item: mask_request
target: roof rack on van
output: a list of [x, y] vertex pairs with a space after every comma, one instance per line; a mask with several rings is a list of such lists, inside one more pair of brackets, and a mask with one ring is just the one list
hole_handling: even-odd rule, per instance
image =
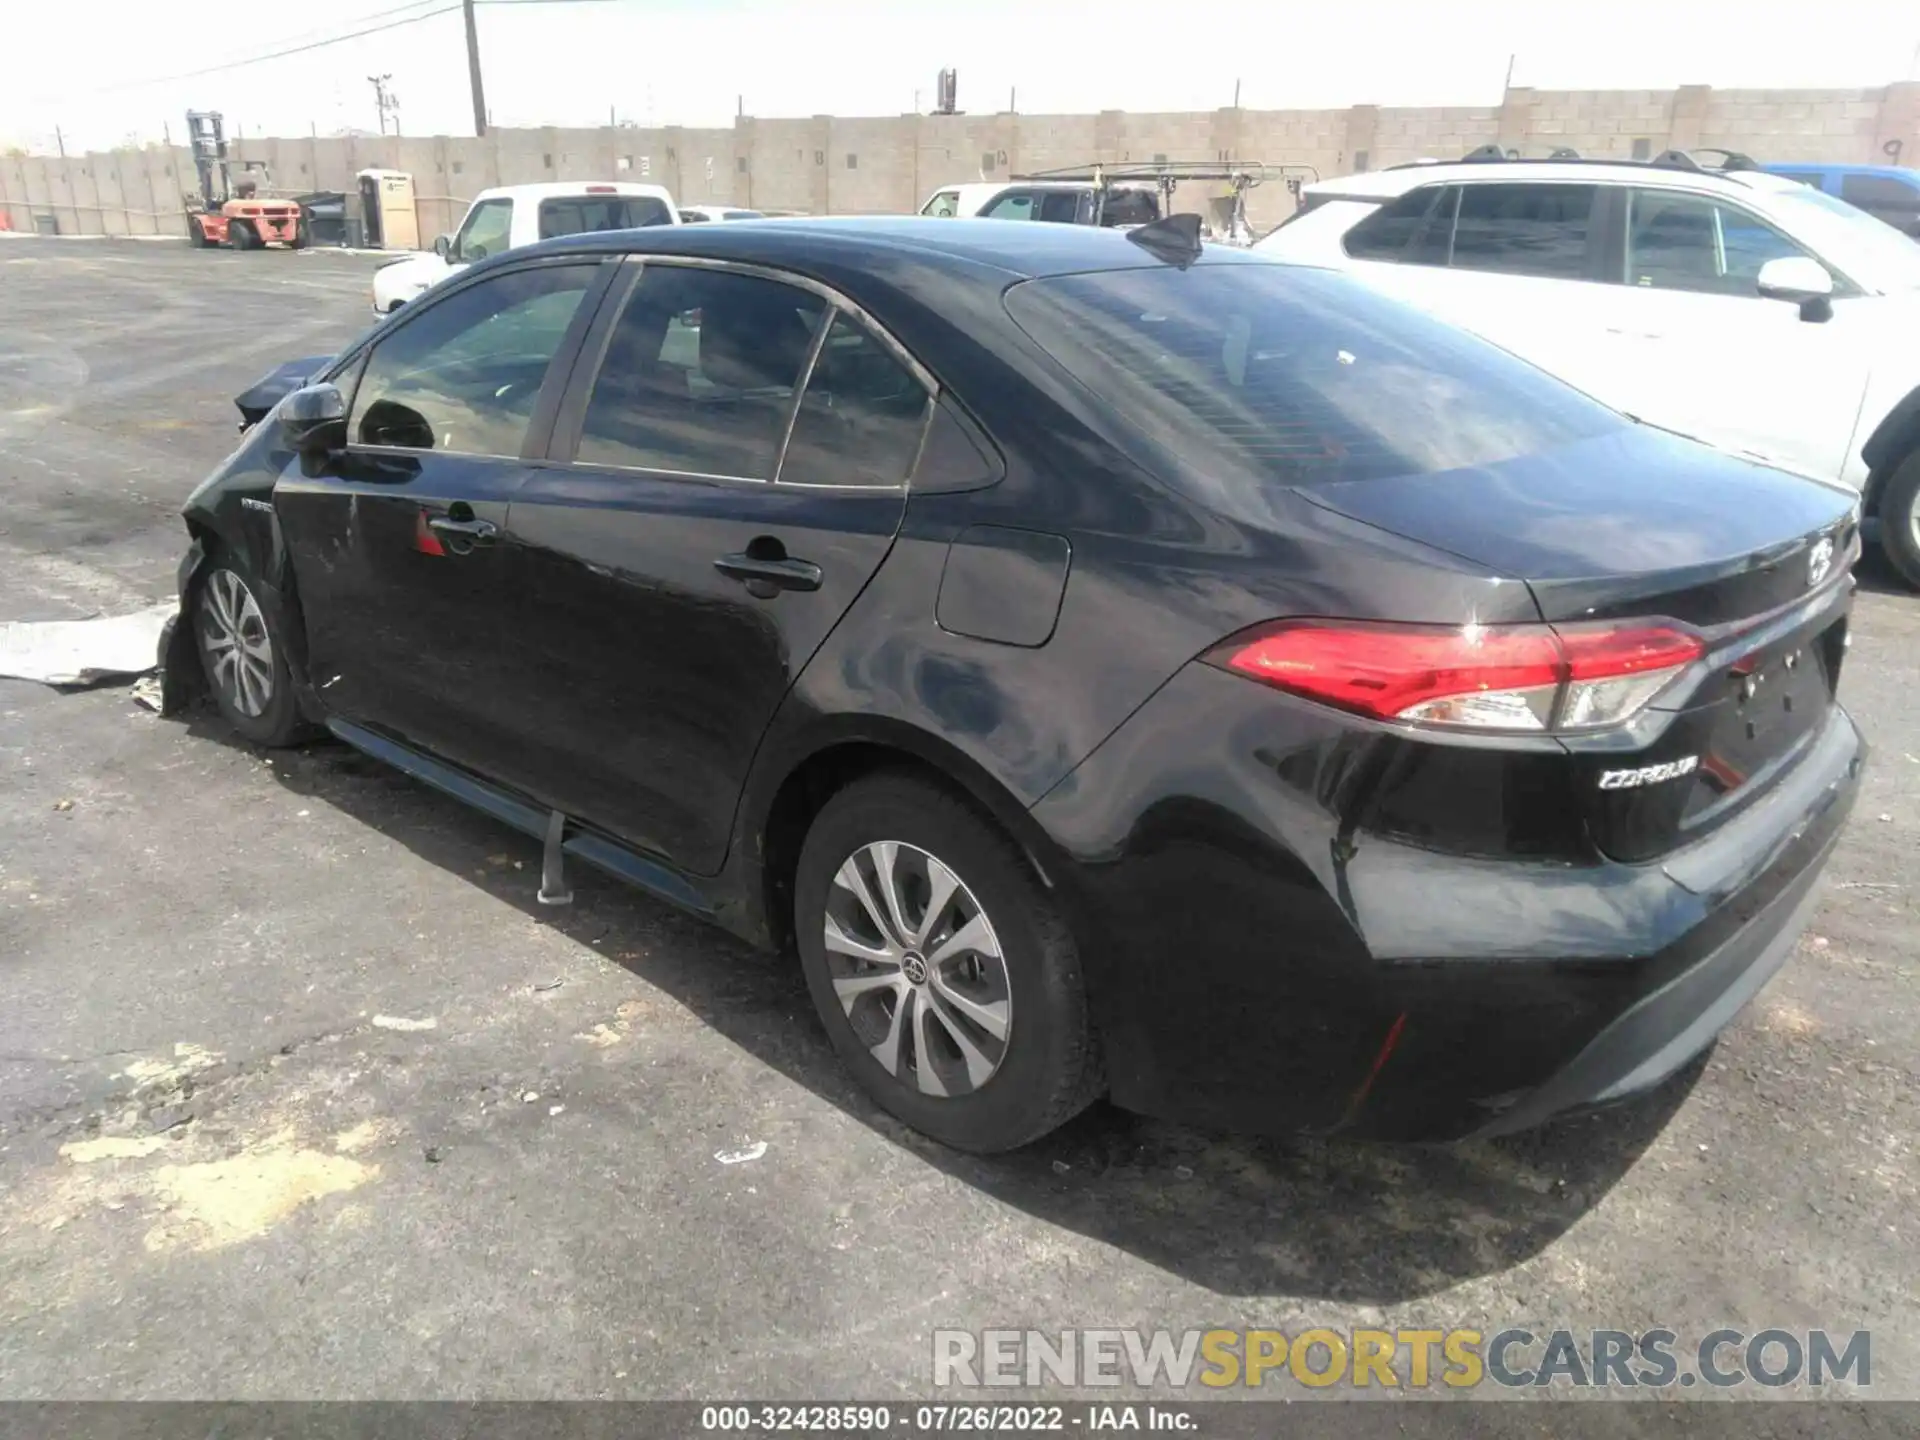
[[[1758, 163], [1746, 154], [1717, 147], [1697, 147], [1692, 151], [1669, 148], [1648, 159], [1627, 159], [1616, 157], [1582, 157], [1571, 147], [1554, 148], [1544, 159], [1549, 162], [1606, 165], [1634, 165], [1709, 173], [1724, 173], [1760, 169]], [[1538, 158], [1522, 156], [1517, 149], [1506, 149], [1496, 143], [1488, 143], [1469, 152], [1457, 163], [1494, 163], [1517, 162]], [[1434, 164], [1433, 160], [1419, 160], [1385, 167], [1394, 170]], [[1713, 161], [1702, 157], [1719, 157]]]

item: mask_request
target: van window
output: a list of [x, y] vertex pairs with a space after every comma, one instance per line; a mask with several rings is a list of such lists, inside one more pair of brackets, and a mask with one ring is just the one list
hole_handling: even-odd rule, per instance
[[1911, 211], [1920, 207], [1920, 186], [1909, 180], [1888, 176], [1868, 174], [1844, 174], [1841, 179], [1841, 198], [1851, 204], [1870, 211], [1880, 207]]

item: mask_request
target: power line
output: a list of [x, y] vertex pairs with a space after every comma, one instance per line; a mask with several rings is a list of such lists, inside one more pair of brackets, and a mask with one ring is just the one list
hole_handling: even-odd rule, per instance
[[107, 87], [98, 93], [108, 93], [183, 80], [264, 63], [311, 51], [434, 18], [461, 9], [461, 4], [451, 3], [417, 14], [303, 44], [176, 74]]

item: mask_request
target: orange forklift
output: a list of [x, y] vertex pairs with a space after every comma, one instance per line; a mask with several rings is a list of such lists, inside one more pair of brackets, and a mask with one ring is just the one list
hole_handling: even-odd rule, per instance
[[293, 201], [257, 198], [257, 184], [250, 176], [231, 183], [222, 118], [217, 112], [188, 112], [189, 139], [200, 186], [199, 195], [189, 192], [183, 196], [191, 242], [200, 249], [229, 244], [235, 250], [251, 250], [274, 242], [298, 250], [309, 242], [301, 207]]

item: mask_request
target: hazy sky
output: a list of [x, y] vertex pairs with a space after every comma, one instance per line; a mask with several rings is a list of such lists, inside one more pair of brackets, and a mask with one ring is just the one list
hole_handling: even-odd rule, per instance
[[[616, 114], [637, 123], [728, 124], [741, 95], [750, 115], [897, 114], [931, 106], [937, 70], [956, 66], [962, 110], [1004, 110], [1012, 88], [1022, 112], [1207, 109], [1231, 103], [1237, 78], [1245, 106], [1270, 108], [1384, 104], [1486, 104], [1497, 100], [1511, 53], [1515, 83], [1551, 88], [1874, 86], [1917, 76], [1920, 6], [1911, 0], [1444, 0], [1377, 0], [1359, 5], [1193, 0], [1156, 5], [1057, 0], [526, 0], [482, 5], [478, 14], [489, 109], [496, 124], [597, 124]], [[462, 19], [452, 0], [351, 0], [300, 6], [236, 0], [0, 0], [7, 82], [0, 90], [0, 143], [52, 149], [57, 125], [71, 150], [181, 134], [186, 109], [217, 109], [250, 133], [298, 134], [377, 125], [371, 74], [390, 73], [405, 134], [471, 133]], [[429, 18], [295, 55], [193, 76], [188, 73], [419, 15]]]

